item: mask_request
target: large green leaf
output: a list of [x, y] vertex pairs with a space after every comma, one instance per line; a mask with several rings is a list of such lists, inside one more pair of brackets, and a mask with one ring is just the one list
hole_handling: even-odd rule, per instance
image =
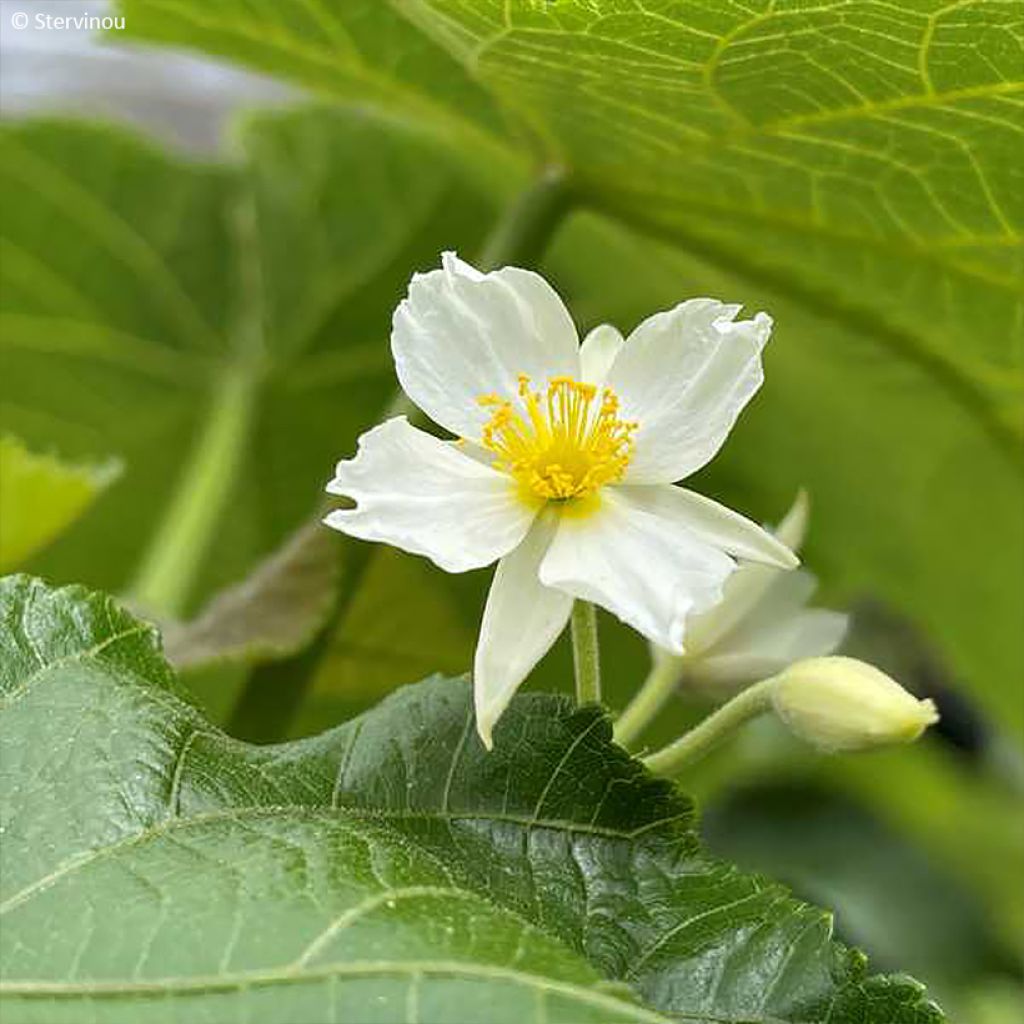
[[610, 743], [610, 725], [601, 714], [543, 694], [520, 697], [499, 726], [494, 753], [485, 752], [473, 730], [470, 690], [464, 681], [435, 679], [403, 690], [372, 712], [316, 738], [275, 747], [251, 747], [222, 735], [179, 696], [153, 630], [117, 608], [109, 598], [76, 587], [54, 590], [24, 576], [0, 583], [0, 689], [3, 695], [2, 884], [0, 951], [5, 1021], [221, 1020], [243, 1015], [253, 1020], [602, 1021], [725, 1020], [934, 1024], [942, 1017], [909, 979], [866, 977], [862, 957], [831, 942], [829, 916], [797, 902], [777, 886], [712, 860], [698, 847], [690, 804]]
[[782, 514], [796, 489], [806, 486], [812, 501], [811, 527], [803, 558], [822, 580], [822, 603], [842, 608], [866, 594], [879, 595], [923, 628], [955, 680], [979, 694], [997, 726], [1024, 734], [1024, 704], [1013, 681], [1024, 678], [1024, 646], [1011, 641], [1024, 617], [1024, 481], [976, 417], [919, 364], [898, 358], [875, 336], [732, 269], [711, 267], [697, 255], [604, 231], [595, 231], [589, 259], [562, 238], [552, 254], [568, 290], [587, 300], [577, 305], [590, 316], [608, 315], [625, 326], [683, 294], [734, 296], [776, 315], [776, 334], [766, 353], [766, 383], [741, 419], [721, 454], [693, 485], [765, 521]]
[[1021, 352], [1010, 340], [1020, 326], [1020, 232], [1024, 211], [1020, 174], [1024, 79], [1024, 33], [1016, 3], [997, 0], [951, 5], [939, 0], [894, 7], [875, 2], [763, 3], [757, 5], [662, 3], [648, 9], [630, 2], [530, 4], [414, 0], [396, 4], [449, 45], [482, 82], [523, 113], [570, 162], [587, 193], [625, 219], [659, 228], [712, 262], [734, 264], [819, 308], [823, 305], [921, 364], [976, 407], [994, 433], [1021, 438]]
[[[958, 675], [985, 694], [1001, 721], [1024, 733], [1024, 706], [1006, 680], [1024, 677], [1024, 647], [1007, 641], [1024, 615], [1024, 532], [1020, 525], [1024, 485], [1017, 456], [1024, 431], [1021, 256], [1024, 54], [1022, 26], [1014, 0], [879, 2], [636, 3], [631, 0], [390, 0], [321, 0], [316, 5], [230, 0], [121, 0], [134, 35], [204, 49], [301, 82], [346, 103], [366, 101], [459, 143], [472, 135], [486, 151], [521, 152], [530, 139], [534, 154], [568, 164], [584, 201], [671, 241], [673, 249], [630, 240], [621, 232], [569, 231], [549, 266], [593, 317], [618, 316], [622, 327], [685, 294], [718, 294], [769, 309], [778, 320], [765, 390], [715, 469], [714, 487], [756, 516], [767, 517], [801, 484], [815, 496], [818, 531], [810, 554], [838, 593], [876, 591], [927, 628]], [[480, 93], [488, 92], [519, 118], [516, 139], [487, 110]], [[449, 67], [416, 36], [416, 25], [454, 56]], [[425, 112], [416, 91], [427, 80], [433, 108]]]
[[[444, 245], [472, 249], [491, 217], [467, 181], [435, 147], [361, 116], [312, 110], [256, 120], [242, 132], [238, 159], [216, 168], [177, 160], [120, 131], [68, 123], [32, 122], [5, 126], [0, 182], [19, 202], [9, 204], [2, 231], [2, 322], [5, 349], [0, 401], [3, 423], [37, 447], [55, 446], [70, 458], [115, 450], [129, 466], [113, 500], [101, 500], [71, 542], [60, 542], [36, 564], [47, 575], [117, 588], [128, 583], [159, 523], [172, 530], [197, 517], [213, 519], [206, 547], [173, 551], [173, 560], [197, 561], [201, 578], [195, 597], [240, 577], [255, 555], [270, 550], [313, 511], [334, 460], [352, 449], [357, 433], [378, 418], [395, 385], [385, 342], [389, 318], [412, 269], [432, 264]], [[201, 486], [185, 508], [171, 501], [202, 440]]]

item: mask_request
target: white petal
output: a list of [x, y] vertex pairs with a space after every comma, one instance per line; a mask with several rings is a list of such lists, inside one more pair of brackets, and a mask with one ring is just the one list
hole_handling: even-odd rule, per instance
[[[691, 620], [687, 628], [687, 651], [691, 656], [706, 650], [718, 642], [756, 611], [779, 576], [779, 569], [771, 564], [743, 564], [730, 578], [725, 585], [723, 599], [719, 604]], [[775, 532], [775, 537], [794, 552], [802, 542], [806, 532], [808, 513], [808, 499], [805, 491], [801, 490], [784, 518]]]
[[629, 483], [671, 482], [682, 479], [709, 461], [720, 448], [743, 407], [757, 390], [763, 379], [760, 354], [771, 332], [771, 318], [760, 312], [753, 320], [732, 322], [740, 307], [706, 299], [694, 299], [647, 319], [629, 336], [604, 382], [618, 394], [622, 419], [637, 421], [636, 451], [624, 478]]
[[800, 549], [806, 536], [809, 518], [810, 504], [807, 492], [801, 488], [798, 492], [791, 507], [774, 532], [776, 537], [784, 544], [794, 552]]
[[770, 631], [793, 618], [803, 610], [817, 589], [817, 580], [809, 571], [799, 570], [792, 572], [774, 572], [758, 601], [749, 608], [737, 628], [724, 637], [718, 646], [735, 646], [745, 644], [747, 636]]
[[697, 662], [696, 673], [703, 679], [735, 677], [737, 681], [749, 681], [769, 675], [802, 658], [829, 654], [839, 645], [847, 628], [848, 615], [823, 609], [807, 609], [806, 605], [816, 588], [816, 579], [808, 572], [801, 570], [789, 573], [777, 573], [760, 600], [736, 627], [723, 635]]
[[580, 358], [582, 377], [584, 381], [600, 386], [604, 381], [624, 343], [623, 335], [613, 325], [603, 324], [592, 329], [587, 335], [580, 348]]
[[830, 610], [814, 608], [802, 610], [786, 620], [777, 623], [774, 629], [745, 635], [743, 645], [727, 645], [718, 653], [697, 662], [693, 669], [697, 682], [730, 685], [746, 684], [775, 674], [794, 662], [807, 658], [830, 654], [840, 645], [848, 626], [848, 615]]
[[703, 541], [691, 531], [685, 518], [674, 517], [669, 503], [646, 502], [644, 493], [656, 488], [608, 488], [601, 492], [599, 502], [590, 514], [563, 514], [554, 540], [539, 569], [541, 582], [603, 606], [658, 645], [681, 654], [684, 620], [688, 614], [706, 609], [721, 599], [723, 584], [736, 565], [723, 551]]
[[722, 600], [713, 607], [691, 619], [687, 624], [687, 653], [692, 656], [701, 655], [719, 643], [727, 643], [727, 638], [731, 631], [741, 625], [746, 616], [754, 612], [782, 571], [772, 566], [755, 563], [748, 563], [740, 566], [725, 583]]
[[463, 439], [445, 442], [455, 450], [467, 457], [486, 466], [491, 467], [497, 459], [496, 455], [490, 450], [477, 443]]
[[354, 537], [385, 542], [428, 558], [450, 573], [486, 566], [515, 547], [526, 533], [537, 511], [520, 500], [512, 479], [459, 452], [458, 448], [411, 426], [405, 418], [396, 416], [361, 436], [356, 457], [338, 464], [335, 477], [326, 487], [330, 493], [349, 497], [357, 503], [355, 508], [334, 510], [325, 517], [324, 523]]
[[413, 276], [406, 298], [398, 305], [393, 320], [391, 343], [399, 380], [408, 397], [433, 420], [459, 436], [477, 438], [490, 413], [477, 402], [480, 395], [516, 396], [519, 374], [527, 374], [542, 388], [549, 377], [565, 374], [579, 377], [578, 337], [570, 315], [554, 289], [540, 275], [511, 266], [484, 275], [450, 253], [443, 254], [442, 268]]
[[538, 578], [539, 565], [554, 534], [555, 520], [549, 516], [540, 516], [519, 546], [500, 560], [487, 598], [475, 657], [473, 677], [477, 728], [484, 745], [490, 750], [492, 729], [517, 689], [565, 628], [573, 603], [572, 597], [560, 591], [542, 586]]
[[690, 490], [670, 485], [654, 485], [641, 487], [623, 486], [618, 489], [642, 502], [650, 510], [686, 526], [699, 539], [739, 558], [768, 564], [789, 570], [800, 563], [795, 555], [769, 532], [740, 514], [713, 500]]

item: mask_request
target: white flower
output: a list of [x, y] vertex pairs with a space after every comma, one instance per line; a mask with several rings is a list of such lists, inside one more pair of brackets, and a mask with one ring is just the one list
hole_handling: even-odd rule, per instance
[[484, 274], [446, 252], [440, 269], [415, 275], [394, 316], [391, 343], [398, 376], [405, 393], [431, 419], [462, 439], [457, 444], [440, 440], [396, 416], [362, 435], [356, 457], [339, 463], [327, 490], [357, 503], [329, 514], [325, 523], [355, 537], [385, 542], [427, 557], [448, 572], [463, 572], [499, 560], [483, 616], [473, 672], [478, 731], [489, 748], [494, 724], [524, 679], [566, 626], [574, 597], [598, 603], [662, 647], [681, 652], [685, 618], [717, 603], [737, 557], [791, 568], [797, 561], [788, 548], [750, 520], [694, 492], [670, 486], [710, 461], [763, 378], [759, 356], [772, 328], [767, 314], [736, 322], [740, 307], [702, 298], [690, 300], [641, 322], [626, 342], [612, 326], [597, 327], [580, 346], [575, 326], [561, 299], [541, 276], [512, 266]]
[[[756, 680], [771, 676], [799, 659], [831, 654], [840, 644], [848, 628], [847, 614], [806, 606], [818, 583], [808, 571], [783, 572], [770, 565], [744, 564], [727, 580], [721, 602], [690, 620], [687, 626], [686, 652], [679, 660], [681, 674], [688, 684], [720, 692], [732, 692]], [[801, 548], [807, 527], [808, 501], [801, 491], [774, 536], [794, 552]], [[656, 650], [656, 657], [674, 656]]]

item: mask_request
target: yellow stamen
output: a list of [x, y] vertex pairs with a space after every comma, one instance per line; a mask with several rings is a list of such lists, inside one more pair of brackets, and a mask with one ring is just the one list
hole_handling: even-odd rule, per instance
[[557, 501], [582, 498], [621, 478], [632, 456], [636, 423], [618, 419], [619, 402], [614, 392], [564, 376], [550, 378], [546, 393], [530, 391], [530, 377], [519, 375], [518, 403], [491, 395], [480, 396], [478, 403], [493, 410], [482, 432], [482, 444], [497, 456], [494, 466], [514, 476], [532, 496]]

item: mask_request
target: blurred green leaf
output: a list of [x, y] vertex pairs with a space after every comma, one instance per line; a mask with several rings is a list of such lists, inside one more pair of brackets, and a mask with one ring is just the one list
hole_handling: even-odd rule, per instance
[[356, 595], [333, 627], [314, 675], [308, 698], [301, 709], [292, 731], [299, 736], [318, 731], [367, 709], [398, 685], [414, 682], [436, 672], [453, 675], [465, 673], [471, 664], [478, 617], [482, 603], [464, 610], [459, 603], [448, 578], [420, 559], [391, 548], [375, 548]]
[[[748, 309], [769, 309], [776, 318], [776, 331], [766, 353], [766, 382], [713, 463], [690, 484], [765, 522], [779, 518], [799, 486], [809, 490], [813, 509], [804, 562], [822, 580], [821, 604], [844, 608], [866, 595], [878, 596], [921, 628], [955, 681], [974, 692], [998, 729], [1024, 735], [1024, 705], [1014, 681], [1024, 678], [1024, 646], [1013, 641], [1024, 618], [1024, 484], [1018, 468], [969, 409], [916, 362], [900, 358], [878, 337], [737, 270], [713, 267], [699, 256], [610, 229], [591, 217], [561, 237], [548, 259], [587, 322], [607, 317], [627, 329], [652, 310], [673, 304], [680, 295], [708, 294], [745, 301]], [[571, 232], [587, 235], [590, 246], [577, 246]]]
[[1013, 971], [1014, 959], [1002, 948], [982, 906], [955, 876], [939, 868], [933, 855], [875, 817], [865, 806], [809, 781], [755, 783], [733, 791], [705, 809], [703, 830], [708, 843], [717, 855], [790, 884], [801, 897], [834, 908], [839, 936], [867, 950], [875, 962], [888, 968], [901, 967], [926, 980], [943, 1000], [990, 975]]
[[[811, 753], [771, 720], [765, 720], [687, 771], [683, 782], [702, 807], [709, 807], [736, 792], [770, 784], [805, 790], [814, 786], [831, 794], [831, 798], [869, 808], [879, 827], [907, 848], [922, 852], [936, 873], [953, 878], [958, 888], [968, 894], [983, 916], [987, 930], [1003, 951], [1003, 959], [1017, 958], [1024, 945], [1024, 904], [1005, 896], [1019, 888], [1020, 871], [1024, 858], [1024, 820], [1020, 813], [1020, 794], [931, 736], [911, 746], [845, 757], [830, 757]], [[822, 884], [827, 884], [832, 866], [821, 864]], [[913, 930], [915, 922], [906, 919], [904, 925]]]
[[505, 119], [498, 101], [475, 82], [473, 75], [451, 59], [445, 50], [411, 25], [390, 0], [322, 0], [282, 3], [277, 0], [114, 0], [125, 19], [125, 29], [109, 34], [112, 41], [136, 38], [192, 48], [247, 64], [263, 71], [301, 83], [315, 93], [326, 94], [351, 106], [391, 113], [399, 109], [408, 122], [455, 145], [484, 150], [490, 156], [515, 163], [503, 143]]
[[[840, 597], [867, 589], [911, 615], [931, 636], [956, 673], [985, 696], [989, 710], [1019, 736], [1024, 733], [1024, 705], [1006, 680], [1024, 678], [1024, 647], [1007, 641], [1024, 617], [1024, 481], [1018, 459], [1024, 419], [1021, 149], [1023, 30], [1012, 0], [902, 5], [825, 0], [815, 5], [637, 4], [624, 0], [529, 2], [418, 0], [323, 0], [315, 5], [211, 0], [121, 0], [137, 37], [205, 49], [328, 92], [344, 104], [366, 102], [459, 144], [472, 136], [489, 154], [500, 146], [569, 164], [583, 200], [672, 242], [671, 248], [594, 226], [566, 232], [547, 265], [593, 318], [616, 317], [622, 327], [689, 294], [714, 294], [770, 310], [778, 321], [765, 390], [706, 479], [713, 489], [763, 519], [780, 510], [796, 486], [807, 485], [816, 500], [816, 534], [808, 558]], [[490, 111], [485, 92], [519, 119], [507, 131]], [[416, 24], [454, 56], [449, 64], [411, 28]]]
[[[168, 1020], [250, 1016], [264, 1020], [322, 1019], [339, 1005], [362, 1020], [661, 1021], [679, 1016], [718, 1020], [937, 1024], [943, 1017], [909, 978], [867, 978], [862, 957], [831, 942], [829, 916], [795, 901], [777, 886], [709, 858], [698, 847], [689, 803], [610, 743], [610, 725], [599, 711], [545, 695], [520, 696], [497, 728], [495, 752], [485, 752], [474, 732], [470, 687], [463, 681], [435, 679], [403, 690], [363, 717], [314, 739], [266, 748], [228, 739], [180, 698], [154, 630], [83, 587], [53, 589], [26, 577], [8, 577], [0, 586], [4, 836], [0, 943], [5, 1021]], [[632, 1003], [631, 989], [654, 1009]]]
[[121, 473], [121, 464], [114, 459], [98, 464], [68, 464], [54, 455], [32, 452], [16, 437], [4, 434], [0, 439], [0, 572], [6, 572], [21, 564], [71, 527], [88, 509], [99, 495]]
[[237, 160], [216, 168], [177, 160], [120, 131], [57, 121], [5, 125], [0, 184], [19, 201], [8, 205], [2, 225], [2, 325], [5, 342], [0, 408], [3, 423], [37, 447], [54, 446], [72, 459], [100, 449], [120, 452], [128, 466], [115, 502], [96, 509], [70, 543], [59, 543], [35, 564], [48, 575], [116, 588], [128, 584], [157, 525], [167, 516], [193, 447], [230, 397], [233, 418], [219, 439], [231, 455], [222, 471], [207, 466], [210, 488], [223, 488], [222, 508], [192, 510], [215, 519], [209, 551], [176, 553], [199, 562], [200, 582], [191, 602], [242, 577], [256, 556], [272, 551], [314, 508], [335, 460], [353, 450], [356, 434], [379, 417], [395, 385], [385, 340], [389, 317], [413, 269], [433, 264], [442, 245], [473, 249], [490, 218], [488, 206], [437, 147], [362, 116], [313, 109], [253, 120], [241, 134]]
[[1005, 981], [980, 986], [970, 992], [963, 1001], [963, 1009], [958, 1019], [968, 1021], [972, 1024], [1017, 1024], [1024, 1014], [1024, 985]]

